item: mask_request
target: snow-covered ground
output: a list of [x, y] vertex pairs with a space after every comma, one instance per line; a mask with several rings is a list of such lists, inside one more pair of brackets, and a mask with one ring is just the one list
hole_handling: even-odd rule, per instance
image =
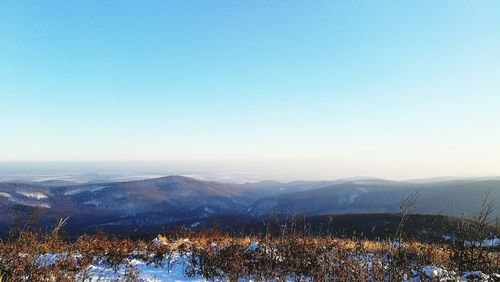
[[[164, 258], [161, 264], [149, 263], [132, 256], [123, 263], [114, 268], [105, 263], [106, 259], [95, 263], [79, 274], [81, 280], [95, 282], [100, 281], [104, 282], [121, 281], [128, 277], [136, 275], [137, 281], [146, 282], [168, 282], [173, 281], [178, 282], [209, 281], [198, 275], [190, 276], [186, 275], [186, 269], [189, 267], [190, 253], [185, 254], [175, 253], [169, 258]], [[412, 273], [408, 273], [407, 278], [402, 282], [441, 281], [500, 281], [500, 274], [496, 273], [485, 274], [479, 271], [473, 271], [460, 273], [434, 265], [428, 265], [417, 270]], [[37, 264], [41, 267], [47, 267], [53, 264], [59, 259], [66, 259], [68, 254], [46, 254], [39, 257]], [[262, 247], [262, 243], [253, 241], [248, 243], [246, 248], [247, 252], [254, 252]], [[357, 258], [361, 261], [371, 261], [371, 255], [364, 255]], [[166, 244], [155, 237], [151, 244], [158, 246], [164, 244]], [[252, 282], [250, 279], [239, 278], [237, 282]], [[295, 281], [295, 279], [287, 277], [285, 281]], [[78, 259], [80, 255], [72, 255], [73, 259]], [[185, 239], [180, 242], [189, 243], [189, 239]], [[217, 247], [217, 243], [212, 243], [212, 247]], [[278, 260], [283, 260], [283, 257], [277, 257]], [[312, 278], [306, 281], [312, 282]]]
[[[474, 245], [478, 247], [496, 247], [500, 246], [500, 238], [494, 237], [492, 238], [484, 239], [484, 240], [479, 242], [475, 242]], [[453, 239], [454, 238], [450, 235], [442, 235], [442, 238], [446, 241], [452, 241]], [[472, 244], [468, 241], [465, 241], [466, 246]]]
[[500, 274], [494, 273], [490, 275], [484, 273], [480, 271], [465, 272], [461, 274], [457, 274], [456, 272], [448, 270], [435, 266], [426, 266], [422, 268], [420, 273], [416, 272], [413, 277], [404, 282], [420, 282], [421, 278], [425, 278], [434, 279], [431, 281], [458, 281], [462, 282], [471, 281], [500, 281]]
[[500, 246], [500, 238], [495, 238], [497, 237], [490, 239], [486, 239], [479, 243], [481, 244], [478, 245], [485, 247], [495, 247]]
[[[179, 282], [208, 281], [199, 276], [189, 277], [184, 273], [184, 268], [186, 263], [185, 259], [177, 255], [173, 257], [172, 264], [168, 268], [166, 262], [163, 267], [155, 265], [149, 265], [139, 260], [133, 259], [129, 261], [129, 266], [134, 267], [138, 275], [139, 281], [148, 282], [155, 282], [174, 281]], [[109, 282], [123, 279], [126, 272], [126, 267], [122, 264], [116, 272], [108, 266], [104, 265], [92, 265], [88, 270], [87, 274], [91, 277], [90, 281], [95, 282], [100, 281]]]
[[[178, 257], [178, 261], [172, 264], [170, 268], [148, 265], [141, 261], [133, 259], [128, 263], [132, 266], [136, 268], [138, 276], [138, 281], [147, 282], [194, 282], [209, 281], [199, 276], [189, 277], [184, 273], [184, 266], [187, 262], [183, 259]], [[458, 281], [462, 282], [471, 281], [499, 281], [500, 274], [486, 274], [479, 271], [465, 272], [460, 274], [435, 266], [425, 266], [418, 272], [414, 272], [412, 276], [402, 282], [413, 282], [428, 281], [428, 279], [434, 279], [431, 281]], [[120, 266], [116, 272], [111, 268], [101, 265], [98, 265], [89, 267], [87, 275], [91, 278], [90, 281], [95, 282], [100, 281], [109, 282], [123, 279], [126, 271], [126, 266]], [[237, 282], [252, 282], [252, 280], [241, 278]], [[285, 282], [291, 282], [296, 280], [289, 278]]]

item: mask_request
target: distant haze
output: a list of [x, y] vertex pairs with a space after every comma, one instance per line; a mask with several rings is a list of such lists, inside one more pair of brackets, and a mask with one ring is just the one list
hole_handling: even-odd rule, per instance
[[371, 173], [367, 171], [358, 170], [358, 174], [349, 174], [357, 169], [353, 167], [300, 161], [296, 163], [287, 163], [269, 162], [265, 163], [251, 162], [242, 163], [238, 162], [178, 162], [6, 162], [0, 163], [0, 182], [32, 182], [60, 180], [78, 183], [95, 182], [107, 182], [137, 180], [162, 177], [169, 175], [180, 175], [195, 178], [201, 180], [212, 180], [225, 182], [238, 183], [272, 180], [286, 182], [300, 180], [334, 180], [347, 178], [366, 177], [381, 178], [391, 180], [401, 180], [410, 181], [415, 180], [419, 183], [469, 178], [498, 179], [498, 174], [481, 175], [455, 174], [414, 173], [407, 174], [407, 177], [400, 177], [402, 170], [395, 170], [393, 174], [383, 173], [383, 169], [378, 170], [379, 174]]

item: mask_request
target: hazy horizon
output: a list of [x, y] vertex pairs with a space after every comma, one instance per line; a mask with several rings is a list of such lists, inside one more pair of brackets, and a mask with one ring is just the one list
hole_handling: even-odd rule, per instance
[[291, 176], [291, 172], [284, 169], [277, 169], [271, 172], [265, 172], [256, 166], [252, 168], [241, 166], [239, 171], [233, 161], [223, 165], [219, 163], [218, 170], [214, 170], [214, 164], [208, 163], [195, 165], [191, 163], [173, 162], [92, 162], [0, 162], [0, 182], [35, 182], [57, 180], [61, 180], [79, 183], [84, 183], [98, 181], [111, 182], [148, 179], [176, 175], [194, 178], [200, 180], [216, 181], [234, 183], [269, 181], [291, 182], [296, 181], [330, 181], [360, 178], [368, 178], [398, 181], [442, 181], [464, 179], [498, 179], [500, 175], [423, 175], [404, 178], [367, 174], [359, 174], [355, 175], [343, 174], [333, 170], [329, 172], [324, 169], [313, 169], [304, 171]]
[[372, 176], [396, 180], [448, 176], [484, 176], [500, 174], [500, 72], [500, 3], [488, 1], [407, 1], [403, 2], [295, 1], [149, 1], [44, 1], [0, 1], [0, 162], [24, 164], [29, 171], [29, 163], [89, 163], [158, 164], [151, 171], [202, 171], [206, 173], [269, 179], [333, 179], [357, 176]]

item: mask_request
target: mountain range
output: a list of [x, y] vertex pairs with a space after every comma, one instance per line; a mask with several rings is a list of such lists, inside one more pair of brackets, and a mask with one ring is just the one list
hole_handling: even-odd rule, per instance
[[[122, 182], [79, 184], [69, 182], [49, 181], [41, 183], [0, 183], [0, 230], [4, 230], [28, 212], [36, 212], [37, 221], [46, 226], [58, 218], [69, 217], [68, 229], [84, 231], [99, 227], [131, 226], [137, 228], [144, 226], [157, 226], [224, 215], [237, 214], [256, 218], [272, 213], [284, 215], [296, 214], [314, 216], [336, 214], [398, 213], [400, 203], [404, 198], [416, 191], [420, 191], [413, 212], [423, 214], [438, 214], [452, 216], [473, 216], [480, 208], [487, 194], [489, 200], [500, 199], [500, 180], [493, 178], [483, 178], [399, 181], [360, 177], [331, 181], [297, 181], [285, 183], [274, 181], [265, 181], [240, 184], [211, 181], [204, 181], [182, 176], [168, 176], [159, 178]], [[500, 216], [499, 208], [492, 215], [493, 219]]]

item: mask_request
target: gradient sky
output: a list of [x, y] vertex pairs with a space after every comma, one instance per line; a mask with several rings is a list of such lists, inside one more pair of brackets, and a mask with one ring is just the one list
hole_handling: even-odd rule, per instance
[[204, 1], [37, 1], [1, 0], [0, 5], [0, 161], [157, 161], [202, 164], [213, 169], [252, 171], [276, 178], [330, 178], [360, 175], [400, 178], [452, 175], [500, 175], [500, 1]]

